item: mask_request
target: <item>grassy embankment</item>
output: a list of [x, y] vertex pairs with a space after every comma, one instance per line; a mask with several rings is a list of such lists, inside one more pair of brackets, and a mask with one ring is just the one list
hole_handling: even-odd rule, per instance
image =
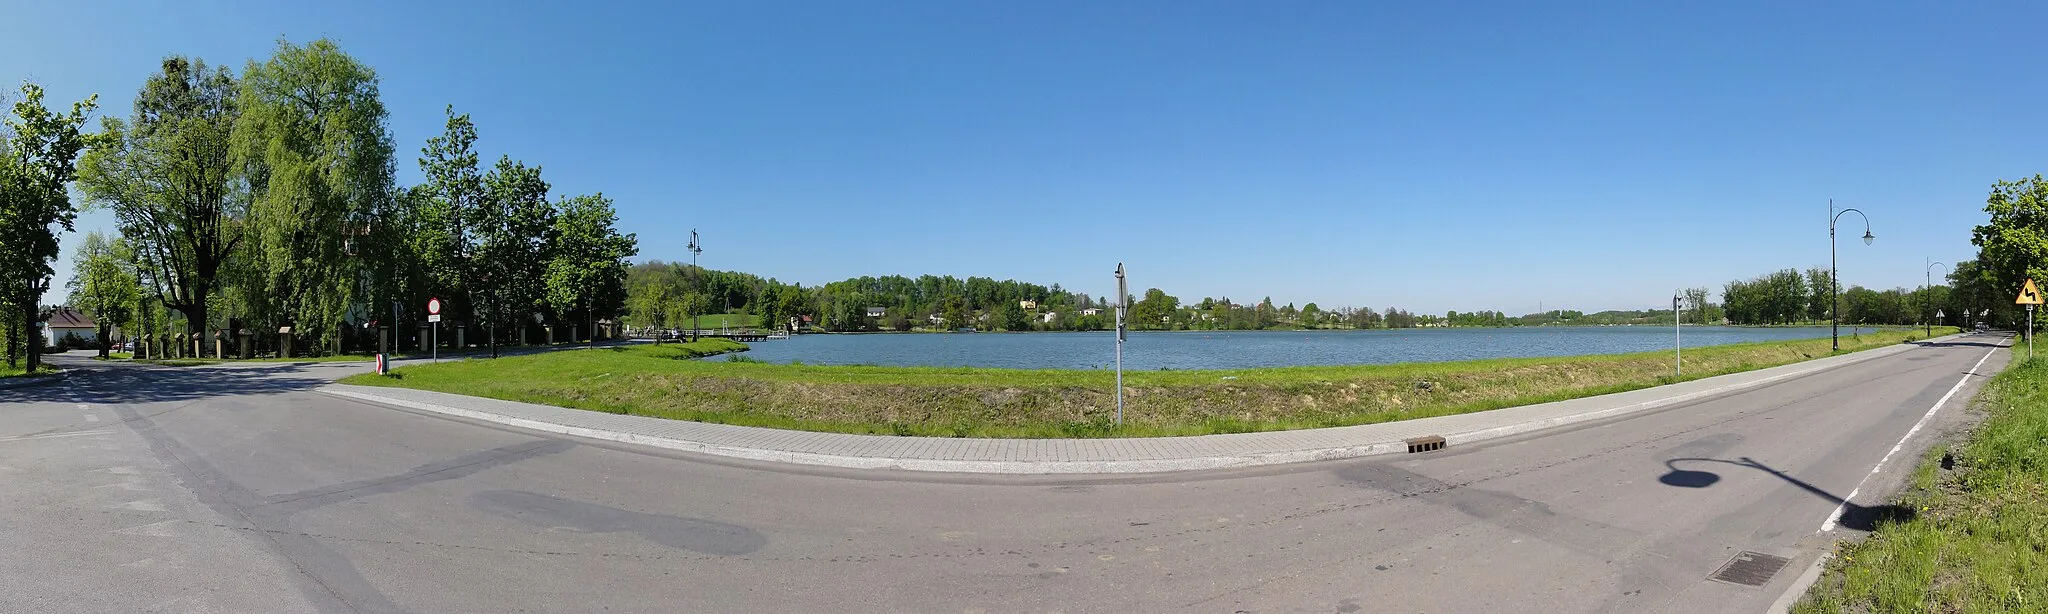
[[[2018, 360], [1984, 386], [1977, 407], [1989, 415], [1960, 446], [1939, 445], [1923, 459], [1899, 505], [1914, 512], [1911, 518], [1882, 525], [1860, 542], [1842, 544], [1822, 577], [1792, 611], [1799, 614], [1848, 612], [2048, 612], [2048, 357], [2034, 360]], [[1953, 461], [1953, 469], [1941, 469], [1945, 456]]]
[[[1126, 372], [1126, 425], [1112, 426], [1114, 374], [1106, 371], [787, 365], [681, 359], [745, 349], [724, 339], [694, 343], [634, 346], [405, 367], [392, 378], [361, 374], [342, 383], [406, 387], [602, 411], [708, 422], [834, 432], [959, 437], [1061, 437], [1176, 436], [1340, 426], [1464, 413], [1629, 390], [1675, 382], [1669, 352], [1553, 358], [1522, 358], [1440, 363], [1205, 371]], [[1684, 380], [1792, 363], [1829, 354], [1829, 340], [1823, 339], [1688, 348]], [[1846, 352], [1917, 339], [1918, 332], [1893, 331], [1841, 339]]]

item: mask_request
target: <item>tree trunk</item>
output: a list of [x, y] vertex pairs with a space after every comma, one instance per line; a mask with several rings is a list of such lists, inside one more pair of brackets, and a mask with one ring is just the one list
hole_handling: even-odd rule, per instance
[[98, 323], [99, 358], [106, 359], [110, 357], [110, 350], [111, 341], [109, 337], [110, 333], [110, 326], [103, 322]]
[[24, 337], [25, 373], [34, 374], [40, 366], [40, 356], [42, 348], [42, 340], [37, 334], [36, 301], [26, 301], [23, 306], [23, 323], [22, 328]]

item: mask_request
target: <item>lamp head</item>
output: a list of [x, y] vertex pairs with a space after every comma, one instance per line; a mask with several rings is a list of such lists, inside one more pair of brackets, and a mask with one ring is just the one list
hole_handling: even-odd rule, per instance
[[1866, 234], [1862, 238], [1866, 245], [1870, 245], [1874, 240], [1874, 235], [1870, 231], [1866, 230]]

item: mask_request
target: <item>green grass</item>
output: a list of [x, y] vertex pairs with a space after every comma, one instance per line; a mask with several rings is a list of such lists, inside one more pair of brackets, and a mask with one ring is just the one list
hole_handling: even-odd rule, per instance
[[[1962, 445], [1932, 449], [1914, 474], [1912, 486], [1898, 504], [1915, 512], [1910, 519], [1883, 525], [1862, 541], [1841, 544], [1823, 576], [1792, 611], [1801, 614], [1851, 612], [2048, 612], [2048, 357], [2018, 361], [1990, 381], [1978, 396], [1979, 408], [1989, 414]], [[1943, 454], [1953, 454], [1954, 471], [1939, 469]]]
[[[644, 345], [400, 368], [395, 379], [368, 375], [345, 378], [344, 383], [406, 387], [610, 412], [709, 422], [833, 432], [956, 437], [1047, 438], [1192, 435], [1341, 426], [1465, 413], [1623, 391], [1676, 382], [1668, 351], [1618, 355], [1357, 366], [1320, 366], [1220, 371], [1155, 371], [1126, 373], [1126, 424], [1114, 427], [1114, 374], [1109, 371], [790, 365], [677, 359], [740, 350], [745, 346], [717, 339], [691, 344]], [[1686, 351], [1686, 379], [1751, 370], [1829, 355], [1829, 339], [1713, 346]], [[1892, 331], [1842, 338], [1844, 350], [1868, 349], [1917, 338], [1917, 332]]]
[[[4, 378], [19, 377], [29, 375], [25, 370], [20, 367], [8, 367], [4, 364], [0, 364], [0, 378]], [[47, 363], [42, 363], [38, 368], [37, 375], [55, 374], [61, 370], [56, 367]]]

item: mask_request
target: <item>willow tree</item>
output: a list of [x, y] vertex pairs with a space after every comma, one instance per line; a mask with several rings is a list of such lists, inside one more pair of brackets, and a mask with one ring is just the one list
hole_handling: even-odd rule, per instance
[[92, 206], [112, 210], [122, 234], [130, 241], [156, 298], [185, 316], [189, 332], [205, 331], [209, 325], [209, 300], [219, 285], [222, 269], [241, 240], [249, 198], [246, 182], [237, 177], [231, 154], [231, 139], [236, 117], [237, 82], [225, 68], [209, 68], [202, 60], [173, 56], [162, 61], [160, 72], [150, 76], [136, 96], [132, 119], [103, 118], [104, 146], [87, 153], [81, 161], [80, 185]]
[[393, 149], [374, 69], [341, 51], [331, 40], [321, 39], [302, 46], [281, 41], [271, 57], [260, 63], [252, 61], [244, 72], [238, 97], [239, 113], [233, 132], [233, 154], [249, 182], [253, 199], [250, 210], [254, 257], [266, 281], [264, 289], [277, 314], [300, 332], [327, 347], [338, 337], [337, 323], [349, 314], [351, 306], [369, 302], [367, 266], [351, 254], [375, 227], [374, 220], [392, 205]]

